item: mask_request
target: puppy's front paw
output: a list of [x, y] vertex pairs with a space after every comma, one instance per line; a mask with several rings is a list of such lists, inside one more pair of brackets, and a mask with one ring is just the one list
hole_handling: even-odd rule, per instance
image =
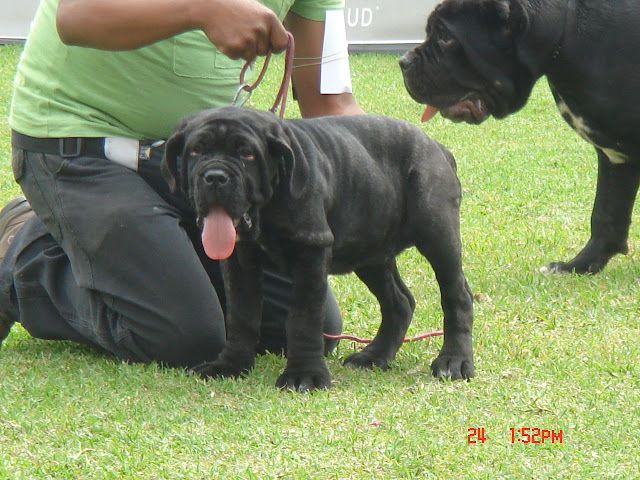
[[359, 352], [353, 353], [346, 358], [343, 363], [345, 366], [353, 368], [370, 369], [377, 367], [384, 371], [389, 369], [388, 360], [386, 359], [375, 355], [365, 349]]
[[215, 377], [234, 378], [238, 377], [242, 374], [247, 372], [250, 368], [244, 368], [230, 362], [219, 359], [211, 362], [205, 362], [192, 368], [192, 371], [196, 374], [205, 379]]
[[323, 389], [328, 389], [332, 387], [330, 373], [326, 367], [318, 369], [311, 369], [291, 368], [287, 367], [277, 380], [275, 385], [279, 388], [301, 392], [306, 392]]
[[431, 368], [433, 376], [442, 379], [448, 379], [455, 380], [472, 378], [474, 375], [474, 370], [473, 357], [461, 354], [446, 354], [441, 353], [432, 363]]

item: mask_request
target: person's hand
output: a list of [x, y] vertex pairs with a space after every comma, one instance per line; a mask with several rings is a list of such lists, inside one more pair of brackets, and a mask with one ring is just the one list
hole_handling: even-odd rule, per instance
[[253, 61], [257, 56], [266, 55], [270, 48], [275, 52], [282, 52], [287, 46], [288, 39], [285, 28], [274, 12], [254, 0], [204, 0], [201, 4], [202, 12], [198, 15], [200, 24], [198, 26], [221, 52], [231, 59], [241, 58], [247, 61]]

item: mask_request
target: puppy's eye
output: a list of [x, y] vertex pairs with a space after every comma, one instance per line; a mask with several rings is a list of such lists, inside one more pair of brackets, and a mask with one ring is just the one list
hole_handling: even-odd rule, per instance
[[190, 152], [190, 156], [192, 156], [196, 157], [202, 155], [202, 151], [200, 147], [195, 147], [197, 148], [193, 148]]

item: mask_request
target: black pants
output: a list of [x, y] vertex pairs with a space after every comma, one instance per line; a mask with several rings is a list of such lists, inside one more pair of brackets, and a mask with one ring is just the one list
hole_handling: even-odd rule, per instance
[[[193, 211], [185, 197], [171, 194], [159, 172], [163, 148], [153, 148], [149, 159], [142, 160], [138, 172], [101, 158], [83, 156], [72, 158], [30, 152], [13, 148], [13, 173], [38, 217], [28, 221], [15, 237], [0, 269], [0, 295], [10, 296], [21, 324], [29, 333], [38, 338], [70, 340], [101, 347], [126, 360], [146, 363], [155, 361], [174, 366], [189, 366], [216, 358], [225, 341], [224, 310], [224, 292], [218, 263], [207, 258], [203, 251]], [[285, 346], [284, 321], [288, 311], [291, 284], [287, 276], [269, 270], [264, 277], [264, 296], [262, 348], [277, 351]], [[334, 333], [341, 328], [340, 312], [330, 290], [327, 296], [325, 331]]]

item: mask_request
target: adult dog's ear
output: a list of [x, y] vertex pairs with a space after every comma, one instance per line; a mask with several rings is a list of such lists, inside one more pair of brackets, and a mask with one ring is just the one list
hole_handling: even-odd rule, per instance
[[[301, 197], [307, 183], [310, 173], [308, 162], [302, 153], [302, 148], [294, 137], [286, 131], [289, 129], [278, 124], [269, 135], [267, 139], [269, 151], [273, 154], [282, 158], [281, 169], [283, 179], [287, 182], [291, 196], [295, 199]], [[297, 157], [294, 151], [301, 153]]]
[[442, 22], [450, 33], [459, 41], [465, 52], [467, 58], [477, 72], [481, 74], [484, 78], [497, 85], [506, 85], [512, 83], [509, 78], [511, 73], [513, 59], [516, 53], [514, 48], [519, 38], [528, 28], [528, 17], [518, 1], [510, 0], [482, 0], [475, 2], [468, 2], [457, 5], [452, 3], [449, 9], [443, 8], [439, 10]]
[[481, 0], [478, 4], [481, 14], [486, 15], [490, 21], [494, 19], [501, 23], [505, 23], [508, 20], [511, 6], [510, 4], [510, 0]]
[[[161, 163], [161, 172], [172, 193], [177, 193], [177, 181], [178, 177], [177, 164], [178, 158], [182, 153], [184, 148], [186, 127], [186, 121], [182, 120], [174, 129], [165, 145], [165, 150], [162, 162]], [[185, 178], [180, 186], [184, 189]]]
[[482, 0], [477, 4], [480, 11], [480, 15], [489, 26], [493, 26], [498, 31], [506, 37], [516, 36], [529, 27], [529, 20], [525, 10], [522, 5], [520, 0]]
[[461, 3], [460, 10], [450, 9], [442, 9], [442, 21], [449, 31], [460, 43], [464, 49], [470, 62], [485, 78], [492, 79], [503, 77], [509, 54], [513, 54], [513, 46], [515, 41], [528, 29], [529, 21], [525, 11], [516, 0], [481, 0], [477, 2]]

